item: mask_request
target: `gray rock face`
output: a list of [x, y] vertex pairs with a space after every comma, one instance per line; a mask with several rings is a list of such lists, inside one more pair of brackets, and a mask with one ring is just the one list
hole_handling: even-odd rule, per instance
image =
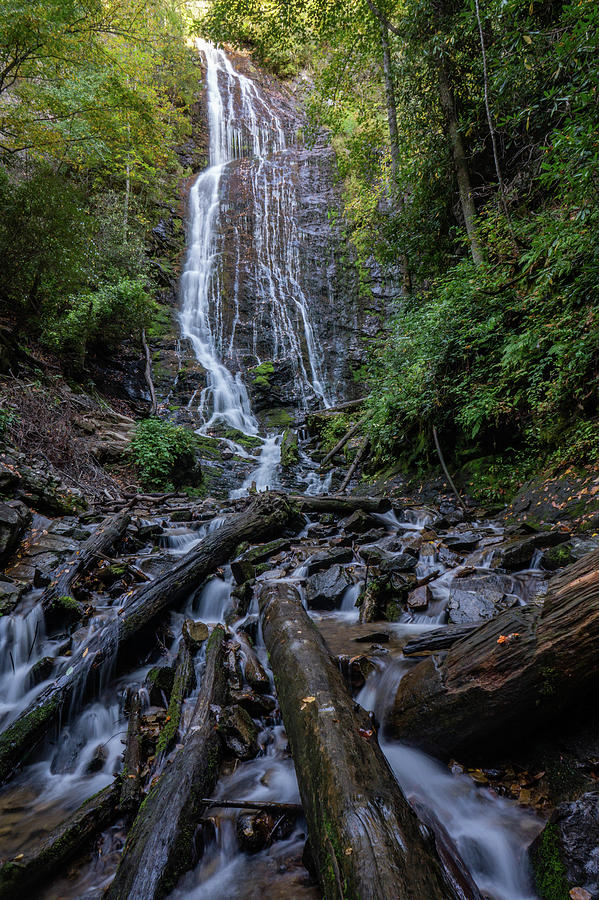
[[0, 580], [0, 617], [9, 614], [16, 606], [25, 590], [25, 587], [8, 580]]
[[489, 620], [504, 610], [518, 604], [518, 597], [513, 593], [515, 588], [513, 579], [506, 575], [491, 574], [468, 578], [454, 579], [451, 585], [448, 606], [448, 622], [455, 625], [476, 624]]
[[0, 503], [0, 560], [3, 561], [8, 558], [18, 545], [28, 525], [31, 518], [31, 513], [24, 503], [17, 500], [13, 500], [6, 503]]
[[370, 565], [376, 565], [381, 573], [388, 574], [395, 572], [411, 571], [415, 569], [419, 558], [411, 552], [401, 552], [393, 553], [374, 545], [375, 546], [362, 547], [359, 552], [362, 558]]
[[348, 586], [352, 583], [348, 573], [338, 565], [333, 566], [308, 578], [306, 585], [306, 595], [309, 607], [315, 609], [332, 610], [340, 606], [343, 594]]
[[546, 548], [555, 547], [569, 540], [570, 535], [566, 532], [556, 531], [536, 533], [520, 540], [516, 540], [493, 548], [494, 552], [493, 565], [511, 571], [515, 571], [530, 567], [535, 550]]
[[563, 868], [564, 895], [573, 888], [577, 887], [587, 891], [592, 900], [599, 898], [599, 792], [589, 792], [570, 803], [565, 803], [558, 806], [548, 823], [532, 845], [530, 853], [537, 882], [541, 881], [546, 868], [550, 863], [554, 871], [557, 856]]
[[353, 558], [353, 554], [350, 548], [340, 547], [319, 552], [313, 555], [306, 561], [307, 575], [311, 576], [317, 573], [328, 569], [334, 565], [339, 564], [350, 563]]

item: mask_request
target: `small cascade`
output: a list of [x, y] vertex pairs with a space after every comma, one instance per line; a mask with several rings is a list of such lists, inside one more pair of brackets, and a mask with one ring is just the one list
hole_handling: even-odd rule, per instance
[[[253, 317], [251, 346], [242, 348], [259, 365], [266, 349], [269, 359], [290, 361], [300, 406], [313, 402], [330, 405], [322, 376], [323, 355], [312, 323], [309, 300], [302, 287], [300, 270], [297, 190], [283, 122], [254, 82], [235, 69], [224, 50], [200, 40], [197, 46], [205, 59], [209, 132], [209, 166], [197, 178], [189, 195], [188, 253], [181, 280], [181, 307], [180, 320], [182, 335], [190, 340], [199, 364], [206, 370], [206, 387], [192, 400], [202, 421], [201, 433], [223, 424], [254, 437], [260, 431], [239, 366], [234, 361], [240, 351], [236, 337], [240, 316], [239, 295], [241, 282], [251, 284], [258, 309]], [[230, 252], [219, 229], [225, 184], [233, 175], [244, 178], [252, 224], [252, 249], [250, 262], [241, 252], [242, 237], [238, 226], [232, 235], [234, 276], [232, 285], [224, 285], [223, 256]], [[276, 485], [280, 459], [279, 440], [275, 434], [266, 436], [256, 467], [233, 496], [245, 495], [254, 482], [258, 491]], [[233, 316], [225, 305], [225, 295], [232, 300]], [[271, 335], [272, 346], [264, 347], [265, 333]]]
[[36, 664], [42, 659], [46, 635], [44, 617], [42, 607], [38, 603], [33, 609], [26, 613], [0, 617], [0, 723], [5, 726], [20, 713], [43, 687], [43, 679], [39, 679], [36, 686], [34, 673]]

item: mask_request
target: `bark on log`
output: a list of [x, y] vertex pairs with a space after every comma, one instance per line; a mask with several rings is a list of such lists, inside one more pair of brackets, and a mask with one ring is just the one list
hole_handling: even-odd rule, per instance
[[132, 815], [138, 807], [141, 794], [141, 698], [137, 690], [131, 697], [129, 705], [129, 716], [126, 745], [121, 776], [120, 807], [123, 812]]
[[196, 827], [205, 807], [203, 798], [210, 795], [217, 781], [222, 748], [216, 728], [217, 708], [224, 704], [227, 690], [224, 646], [225, 632], [221, 625], [216, 625], [208, 641], [205, 666], [199, 697], [182, 747], [146, 799], [134, 823], [114, 879], [106, 895], [106, 900], [155, 900], [168, 894], [174, 887], [180, 875], [194, 865], [194, 836]]
[[304, 609], [296, 590], [290, 584], [266, 584], [259, 599], [264, 637], [276, 682], [279, 702], [294, 761], [312, 848], [325, 900], [379, 900], [384, 897], [423, 898], [438, 900], [460, 896], [445, 876], [434, 847], [425, 840], [417, 818], [402, 794], [379, 746], [373, 727], [365, 711], [353, 702], [319, 632]]
[[304, 512], [326, 513], [330, 512], [345, 516], [357, 510], [361, 510], [371, 513], [384, 513], [391, 510], [393, 504], [386, 498], [376, 498], [355, 496], [347, 497], [330, 494], [330, 495], [293, 495], [289, 498], [297, 503]]
[[320, 464], [323, 467], [334, 458], [334, 457], [345, 445], [360, 429], [364, 425], [368, 418], [368, 416], [364, 416], [348, 430], [333, 448], [329, 451]]
[[455, 644], [447, 653], [434, 655], [416, 665], [401, 681], [385, 723], [387, 733], [433, 752], [450, 755], [466, 747], [470, 750], [491, 742], [496, 751], [498, 742], [532, 729], [545, 719], [554, 719], [557, 713], [579, 699], [599, 678], [599, 551], [593, 551], [552, 579], [544, 602], [506, 611]]
[[233, 809], [245, 809], [261, 811], [274, 811], [288, 814], [303, 815], [303, 810], [301, 804], [288, 803], [272, 801], [235, 801], [204, 798], [200, 802], [208, 808]]
[[260, 542], [281, 534], [286, 526], [298, 525], [297, 507], [281, 494], [263, 493], [250, 504], [246, 510], [230, 518], [219, 528], [208, 534], [197, 548], [188, 554], [166, 574], [143, 586], [131, 596], [127, 597], [114, 622], [92, 636], [71, 661], [68, 671], [47, 687], [36, 699], [0, 736], [0, 783], [6, 780], [43, 738], [63, 709], [67, 709], [72, 696], [83, 698], [90, 674], [97, 674], [106, 660], [113, 660], [119, 651], [168, 608], [181, 602], [212, 572], [231, 558], [239, 544], [245, 541]]
[[408, 641], [402, 649], [404, 656], [409, 656], [427, 652], [443, 650], [451, 647], [461, 639], [471, 634], [478, 627], [475, 625], [450, 625], [426, 632]]
[[17, 896], [23, 897], [31, 896], [32, 889], [45, 883], [63, 868], [73, 857], [90, 845], [94, 838], [113, 822], [118, 817], [120, 789], [120, 778], [85, 802], [79, 809], [42, 841], [41, 845], [34, 851], [18, 859], [6, 861], [0, 868], [0, 900], [13, 900]]
[[41, 601], [44, 611], [49, 611], [60, 598], [66, 597], [71, 598], [73, 585], [77, 578], [84, 573], [97, 562], [98, 556], [105, 554], [122, 538], [130, 522], [130, 514], [124, 511], [104, 519], [94, 533], [82, 544], [75, 557], [63, 565], [42, 596]]

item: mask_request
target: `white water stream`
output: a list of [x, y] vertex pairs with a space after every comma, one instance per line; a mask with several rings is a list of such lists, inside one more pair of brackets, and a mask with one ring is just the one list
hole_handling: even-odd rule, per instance
[[[291, 360], [295, 385], [304, 404], [310, 399], [329, 405], [321, 371], [322, 353], [312, 324], [309, 301], [301, 286], [298, 220], [298, 199], [283, 122], [254, 82], [235, 69], [224, 51], [203, 40], [197, 43], [206, 63], [206, 92], [209, 128], [209, 165], [197, 178], [190, 192], [188, 253], [181, 281], [181, 331], [191, 341], [197, 359], [206, 372], [206, 386], [193, 401], [202, 420], [201, 433], [221, 424], [255, 436], [259, 428], [240, 369], [233, 371], [239, 315], [240, 280], [250, 281], [259, 300], [259, 313], [253, 320], [253, 347], [256, 365], [262, 362], [257, 352], [262, 323], [267, 323], [274, 337], [269, 360]], [[224, 182], [242, 159], [249, 170], [248, 212], [253, 221], [252, 251], [250, 261], [241, 259], [239, 230], [235, 227], [232, 242], [236, 248], [232, 322], [225, 307], [222, 259], [225, 247], [220, 218]], [[254, 482], [258, 491], [276, 485], [276, 475], [280, 460], [280, 440], [271, 433], [264, 440], [256, 469], [232, 495], [244, 495]]]

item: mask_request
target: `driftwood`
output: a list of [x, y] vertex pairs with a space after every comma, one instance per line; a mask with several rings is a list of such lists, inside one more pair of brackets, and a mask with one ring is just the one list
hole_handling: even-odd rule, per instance
[[599, 551], [593, 551], [551, 579], [545, 602], [505, 611], [458, 642], [445, 654], [432, 656], [416, 665], [401, 681], [385, 722], [386, 731], [402, 740], [441, 754], [452, 754], [464, 748], [480, 747], [492, 742], [495, 750], [498, 742], [532, 729], [544, 720], [549, 720], [581, 698], [599, 679]]
[[393, 504], [386, 498], [376, 498], [355, 496], [347, 497], [331, 494], [327, 495], [293, 495], [289, 498], [298, 504], [303, 512], [326, 513], [330, 512], [345, 516], [357, 510], [361, 510], [371, 513], [384, 513], [391, 510]]
[[387, 897], [426, 898], [430, 900], [445, 900], [470, 894], [456, 891], [444, 873], [434, 845], [425, 839], [417, 819], [396, 782], [377, 741], [376, 734], [367, 713], [353, 702], [318, 630], [305, 611], [296, 590], [290, 584], [266, 584], [259, 599], [264, 637], [274, 674], [282, 716], [292, 752], [312, 850], [325, 900], [379, 900]]
[[475, 625], [451, 625], [428, 631], [409, 640], [402, 649], [404, 656], [416, 655], [422, 653], [447, 649], [463, 638], [471, 634], [478, 627]]
[[106, 895], [106, 900], [155, 900], [170, 893], [181, 874], [194, 865], [194, 841], [195, 829], [205, 808], [204, 797], [212, 792], [217, 781], [222, 750], [217, 730], [217, 709], [225, 702], [227, 689], [224, 644], [225, 635], [223, 627], [217, 624], [208, 640], [205, 667], [199, 696], [182, 747], [148, 795], [134, 823], [114, 879]]
[[95, 532], [80, 546], [76, 556], [62, 566], [42, 596], [41, 601], [44, 610], [48, 612], [62, 597], [72, 601], [72, 590], [74, 582], [97, 562], [98, 557], [102, 557], [122, 538], [130, 521], [130, 514], [124, 511], [104, 519]]
[[166, 574], [143, 586], [132, 595], [123, 597], [123, 604], [114, 622], [91, 636], [88, 642], [70, 662], [69, 669], [43, 691], [36, 699], [0, 736], [0, 783], [6, 780], [36, 746], [74, 697], [83, 698], [90, 675], [99, 673], [105, 661], [113, 659], [117, 653], [168, 608], [181, 602], [212, 572], [231, 558], [239, 544], [245, 541], [259, 542], [280, 534], [286, 526], [298, 524], [297, 508], [281, 494], [263, 493], [244, 511], [230, 518], [219, 528], [207, 535], [198, 547], [188, 554]]
[[86, 801], [81, 807], [45, 838], [36, 850], [4, 863], [0, 868], [0, 900], [14, 900], [15, 896], [24, 898], [32, 895], [32, 889], [47, 882], [53, 876], [62, 870], [71, 859], [89, 846], [96, 837], [117, 818], [119, 809], [120, 779], [116, 779], [113, 783]]
[[370, 443], [370, 439], [367, 435], [363, 440], [356, 453], [356, 455], [342, 483], [339, 488], [339, 493], [344, 492], [351, 480], [358, 466], [364, 457], [368, 449]]
[[348, 430], [332, 449], [327, 454], [322, 461], [320, 465], [323, 467], [334, 458], [334, 457], [345, 445], [360, 429], [364, 425], [368, 418], [368, 416], [364, 416]]
[[208, 808], [237, 809], [247, 809], [261, 811], [272, 811], [290, 814], [300, 815], [304, 812], [301, 804], [287, 803], [272, 801], [235, 801], [204, 798], [197, 801]]

